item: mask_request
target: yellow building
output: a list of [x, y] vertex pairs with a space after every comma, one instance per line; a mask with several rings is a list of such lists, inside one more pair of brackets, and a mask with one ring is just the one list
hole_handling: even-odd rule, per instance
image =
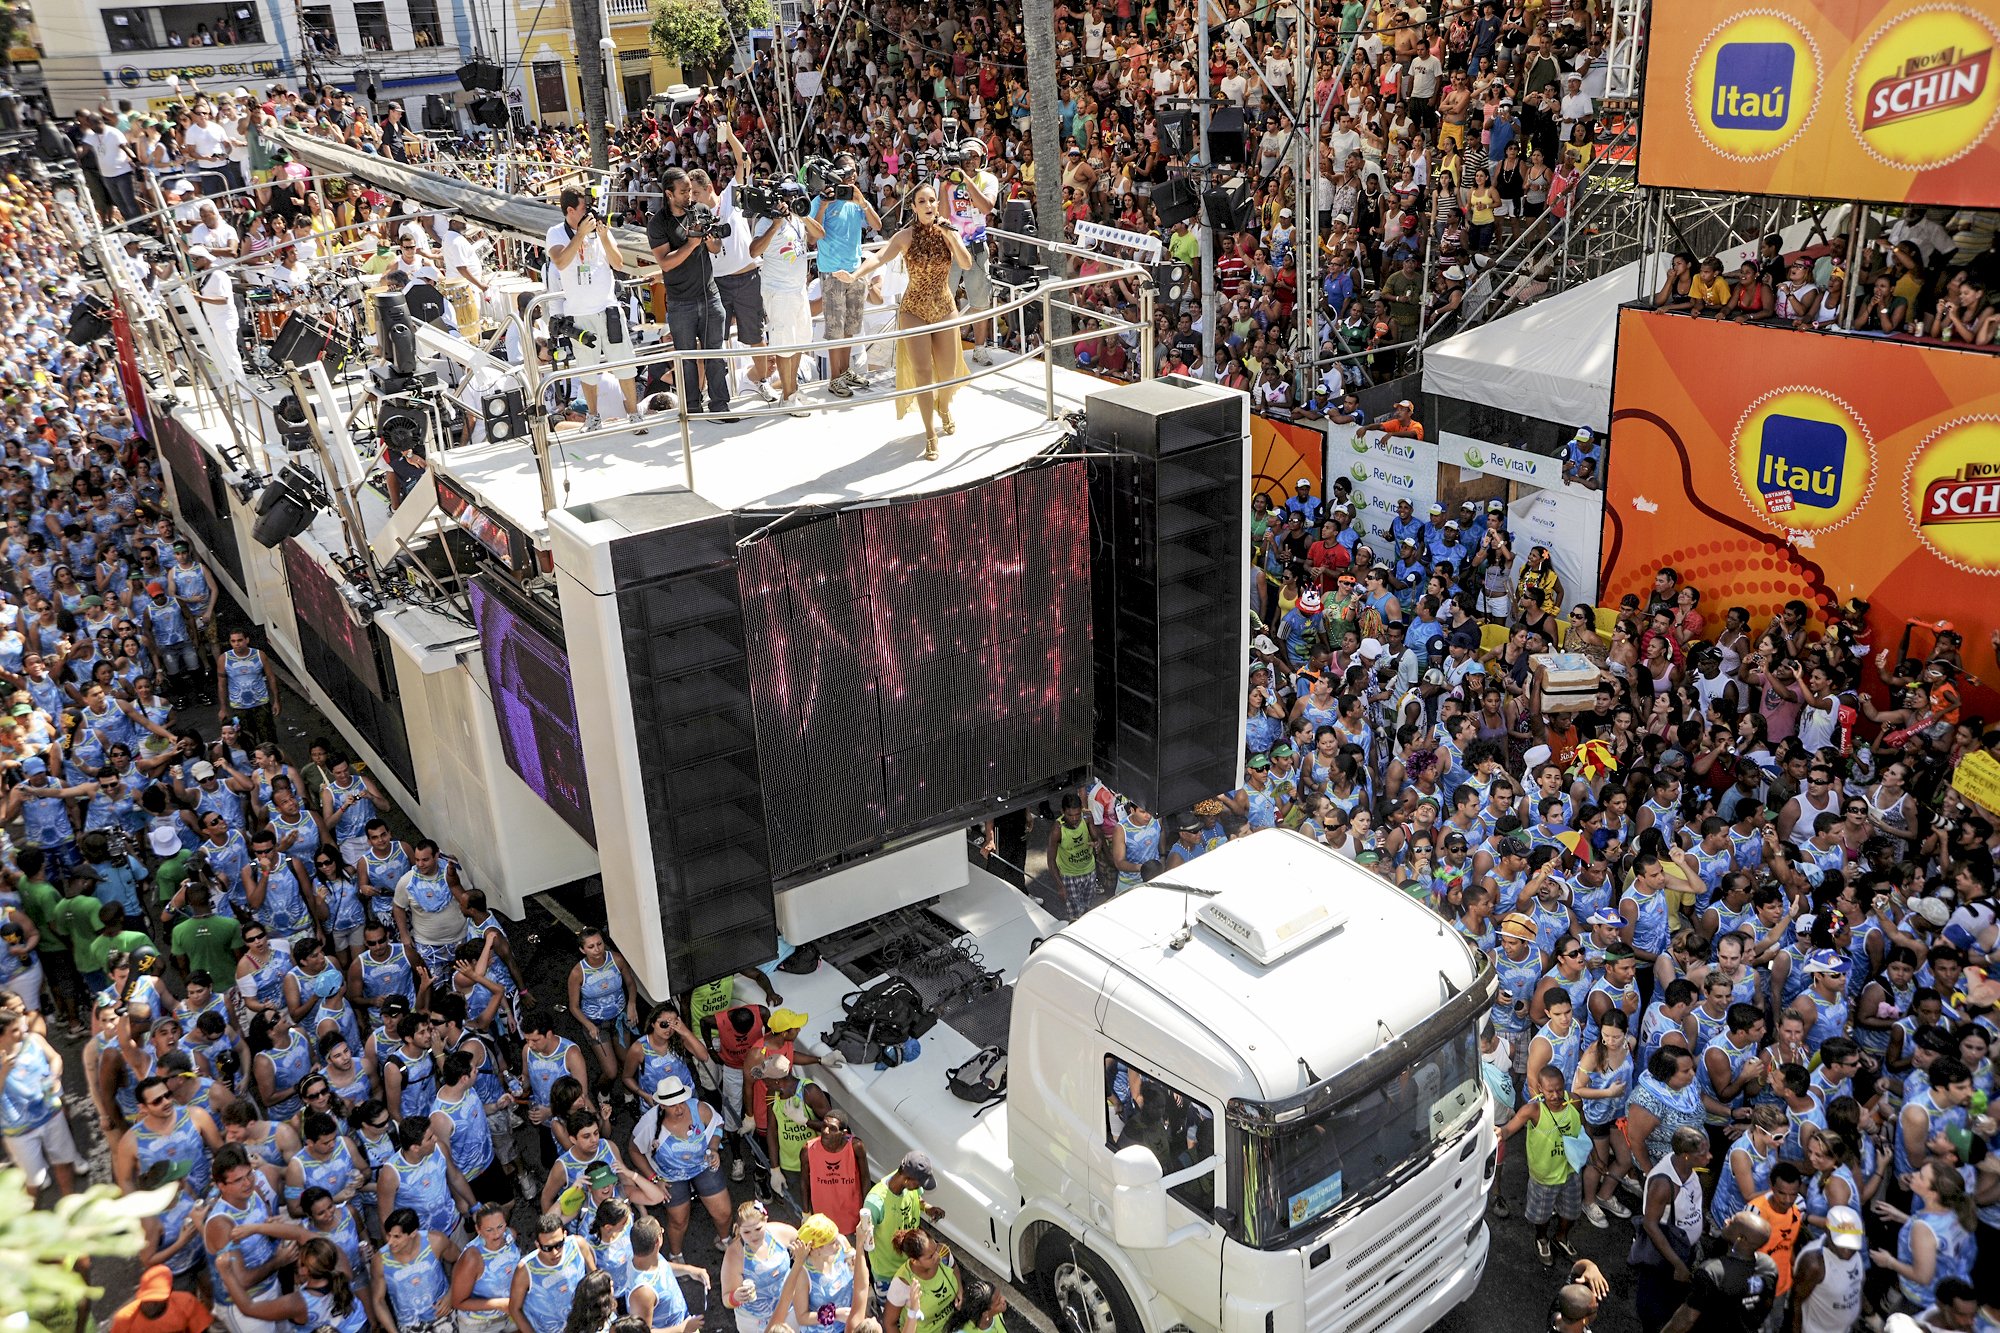
[[[576, 123], [581, 113], [581, 92], [577, 75], [581, 54], [576, 49], [571, 22], [571, 5], [592, 0], [514, 0], [517, 41], [522, 57], [513, 74], [519, 103], [530, 122]], [[617, 68], [608, 88], [608, 107], [614, 119], [641, 109], [652, 94], [682, 80], [680, 67], [650, 49], [650, 0], [597, 0], [603, 28], [617, 46]]]

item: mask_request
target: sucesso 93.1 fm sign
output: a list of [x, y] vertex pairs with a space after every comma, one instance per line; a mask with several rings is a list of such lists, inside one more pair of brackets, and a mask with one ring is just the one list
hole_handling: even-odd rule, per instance
[[1665, 21], [1657, 16], [1648, 37], [1646, 96], [1639, 164], [1642, 184], [1735, 192], [1979, 206], [2000, 205], [2000, 72], [1993, 67], [2000, 42], [2000, 0], [1768, 0], [1748, 8], [1723, 0], [1678, 0]]

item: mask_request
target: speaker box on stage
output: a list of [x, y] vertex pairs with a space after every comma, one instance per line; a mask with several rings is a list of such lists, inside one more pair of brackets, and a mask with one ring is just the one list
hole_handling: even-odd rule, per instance
[[1095, 770], [1113, 789], [1135, 796], [1157, 813], [1174, 812], [1235, 786], [1242, 711], [1243, 643], [1247, 619], [1246, 590], [1240, 571], [1247, 554], [1243, 515], [1246, 460], [1242, 398], [1217, 397], [1157, 380], [1099, 392], [1087, 400], [1085, 436], [1104, 452], [1091, 460], [1089, 488], [1092, 560], [1093, 659], [1096, 707]]
[[1196, 125], [1195, 113], [1183, 109], [1163, 111], [1158, 115], [1157, 120], [1161, 148], [1170, 156], [1185, 158], [1193, 156]]
[[670, 494], [597, 502], [597, 514], [615, 519], [621, 502], [646, 507], [648, 523], [658, 523], [660, 507], [670, 506], [669, 526], [617, 541], [610, 548], [634, 724], [642, 737], [641, 774], [668, 966], [679, 977], [718, 977], [770, 957], [776, 946], [775, 904], [750, 683], [751, 671], [738, 575], [735, 524], [728, 513], [693, 495]]
[[422, 116], [424, 128], [428, 131], [449, 131], [455, 128], [453, 111], [450, 106], [442, 96], [433, 94], [425, 96]]
[[112, 327], [109, 309], [94, 296], [85, 295], [73, 308], [65, 336], [67, 341], [78, 346], [84, 346], [111, 335]]
[[474, 100], [470, 105], [470, 115], [475, 123], [488, 128], [505, 129], [509, 122], [508, 107], [504, 99], [494, 94], [489, 93]]
[[1154, 208], [1162, 227], [1169, 228], [1182, 221], [1194, 219], [1199, 209], [1196, 187], [1187, 181], [1169, 180], [1155, 187], [1151, 197]]
[[348, 344], [337, 336], [325, 321], [302, 312], [295, 312], [288, 317], [273, 340], [270, 352], [273, 364], [282, 366], [288, 362], [300, 366], [323, 361], [330, 376], [337, 375], [352, 353]]
[[1245, 159], [1245, 121], [1243, 111], [1235, 107], [1218, 107], [1210, 113], [1208, 140], [1208, 160], [1211, 164], [1228, 163], [1242, 163]]
[[1233, 185], [1203, 191], [1201, 198], [1204, 221], [1218, 232], [1232, 232], [1255, 229], [1255, 202], [1247, 181]]

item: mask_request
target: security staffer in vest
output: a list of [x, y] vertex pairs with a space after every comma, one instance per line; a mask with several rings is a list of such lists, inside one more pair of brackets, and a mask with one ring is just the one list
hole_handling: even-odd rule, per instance
[[[724, 338], [733, 324], [737, 342], [744, 347], [763, 347], [766, 341], [766, 317], [762, 289], [762, 260], [751, 253], [756, 226], [741, 210], [735, 185], [751, 179], [751, 169], [746, 150], [725, 119], [717, 119], [717, 129], [732, 155], [734, 171], [730, 182], [717, 192], [707, 172], [697, 167], [689, 172], [695, 200], [709, 207], [729, 230], [712, 262], [713, 272], [725, 319]], [[772, 370], [770, 357], [751, 357], [750, 388], [762, 401], [775, 402], [777, 398], [765, 382]]]
[[771, 1161], [768, 1183], [773, 1193], [790, 1198], [795, 1204], [803, 1198], [804, 1149], [816, 1137], [824, 1117], [833, 1108], [827, 1093], [816, 1084], [801, 1078], [792, 1061], [784, 1055], [771, 1055], [754, 1069], [753, 1076], [760, 1081], [769, 1099], [764, 1141]]
[[[668, 321], [674, 348], [720, 350], [724, 342], [727, 319], [714, 275], [714, 258], [722, 253], [722, 238], [709, 232], [691, 234], [688, 229], [695, 206], [694, 185], [684, 169], [669, 166], [660, 177], [665, 198], [648, 223], [648, 242], [661, 269], [666, 292]], [[728, 362], [717, 356], [684, 366], [675, 390], [690, 393], [687, 404], [693, 410], [702, 404], [701, 387], [706, 384], [706, 411], [723, 414], [729, 406]]]

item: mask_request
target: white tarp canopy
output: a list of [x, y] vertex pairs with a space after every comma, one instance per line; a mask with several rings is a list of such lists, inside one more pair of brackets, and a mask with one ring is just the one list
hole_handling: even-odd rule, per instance
[[1424, 392], [1605, 433], [1609, 432], [1617, 310], [1638, 293], [1638, 264], [1634, 262], [1577, 287], [1545, 297], [1531, 306], [1426, 348], [1423, 354]]

